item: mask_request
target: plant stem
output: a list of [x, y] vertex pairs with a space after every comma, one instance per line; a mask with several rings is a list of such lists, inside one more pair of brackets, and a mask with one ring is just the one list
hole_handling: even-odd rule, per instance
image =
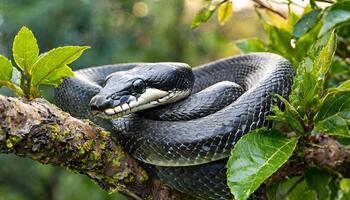
[[26, 96], [22, 89], [17, 85], [9, 81], [6, 81], [0, 80], [0, 86], [5, 86], [7, 87], [14, 92], [17, 96], [24, 97]]

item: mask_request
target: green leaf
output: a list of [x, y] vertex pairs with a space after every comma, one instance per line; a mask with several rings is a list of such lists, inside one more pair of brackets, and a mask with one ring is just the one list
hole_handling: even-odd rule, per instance
[[315, 191], [309, 189], [305, 181], [305, 180], [295, 186], [288, 194], [285, 199], [290, 200], [300, 200], [301, 196], [303, 200], [318, 200], [317, 197], [317, 195]]
[[312, 169], [305, 173], [305, 178], [301, 176], [294, 177], [290, 178], [285, 181], [281, 182], [275, 182], [267, 187], [267, 194], [269, 200], [298, 200], [302, 198], [304, 200], [327, 200], [331, 198], [333, 194], [330, 187], [333, 186], [332, 177], [326, 173], [319, 170], [315, 171]]
[[13, 45], [13, 56], [16, 63], [19, 68], [27, 72], [27, 73], [30, 72], [33, 65], [38, 58], [39, 52], [39, 50], [36, 39], [31, 31], [26, 27], [22, 27], [18, 33], [15, 37]]
[[350, 179], [346, 178], [342, 178], [339, 182], [338, 189], [339, 187], [338, 193], [336, 199], [339, 200], [346, 200], [350, 199]]
[[350, 1], [339, 1], [334, 4], [325, 10], [325, 11], [324, 15], [322, 19], [323, 23], [323, 26], [320, 32], [320, 35], [326, 34], [328, 32], [333, 29], [350, 23]]
[[297, 62], [295, 58], [295, 54], [297, 54], [292, 47], [291, 44], [292, 35], [287, 31], [283, 29], [270, 25], [265, 22], [263, 22], [263, 26], [266, 33], [268, 37], [268, 50], [278, 54], [282, 55], [292, 62], [294, 64], [298, 63]]
[[221, 4], [218, 9], [218, 13], [217, 18], [220, 24], [220, 25], [224, 25], [232, 15], [233, 11], [232, 1], [230, 0], [228, 1], [227, 1]]
[[34, 64], [32, 72], [32, 86], [36, 87], [40, 84], [46, 82], [44, 83], [49, 85], [48, 80], [53, 77], [57, 75], [57, 70], [66, 66], [74, 61], [79, 58], [84, 51], [90, 47], [84, 46], [64, 46], [66, 47], [61, 47], [51, 50], [43, 55], [39, 57], [38, 61]]
[[265, 52], [266, 50], [264, 41], [258, 38], [248, 38], [250, 39], [245, 39], [234, 41], [234, 45], [239, 49], [241, 53], [258, 52]]
[[324, 132], [330, 135], [335, 135], [345, 137], [350, 137], [350, 91], [338, 91], [340, 92], [335, 92], [328, 94], [325, 98], [319, 111], [315, 117], [315, 124], [316, 122], [315, 128], [317, 132]]
[[313, 168], [305, 172], [305, 179], [307, 184], [309, 188], [315, 191], [318, 198], [316, 199], [329, 200], [330, 200], [332, 196], [332, 192], [330, 186], [330, 185], [332, 181], [332, 176], [331, 176], [327, 173], [321, 170], [316, 168]]
[[285, 181], [281, 182], [274, 182], [270, 185], [268, 185], [267, 190], [267, 196], [269, 200], [275, 200], [286, 199], [286, 197], [293, 189], [295, 187], [300, 183], [303, 181], [303, 177], [299, 176], [298, 177], [294, 177], [290, 178]]
[[348, 178], [343, 178], [340, 182], [340, 189], [344, 192], [350, 192], [350, 179]]
[[281, 122], [289, 125], [290, 128], [295, 131], [299, 133], [303, 133], [304, 131], [303, 120], [302, 118], [297, 111], [295, 107], [290, 104], [286, 99], [279, 95], [275, 94], [272, 95], [276, 97], [284, 103], [285, 107], [284, 111], [282, 111], [276, 106], [272, 106], [272, 111], [274, 115], [268, 116], [268, 119], [271, 120]]
[[65, 65], [67, 66], [62, 67], [57, 69], [46, 78], [42, 81], [42, 84], [46, 84], [56, 86], [54, 87], [58, 87], [61, 83], [62, 85], [63, 79], [61, 78], [68, 76], [74, 77], [74, 73], [69, 66]]
[[299, 20], [294, 27], [292, 34], [294, 38], [299, 38], [309, 31], [315, 26], [318, 21], [318, 19], [320, 12], [319, 10], [314, 10], [302, 16], [301, 20], [300, 18]]
[[324, 36], [313, 44], [308, 52], [308, 56], [301, 62], [297, 70], [297, 74], [295, 78], [290, 97], [290, 102], [298, 111], [302, 116], [306, 113], [314, 113], [317, 111], [322, 97], [320, 91], [324, 88], [325, 77], [328, 72], [329, 68], [335, 52], [336, 46], [336, 37], [333, 32]]
[[333, 88], [339, 86], [339, 84], [345, 81], [350, 80], [350, 69], [346, 62], [342, 59], [336, 56], [335, 56], [333, 60], [327, 77], [326, 84], [327, 88]]
[[[0, 80], [6, 81], [10, 81], [12, 77], [13, 67], [11, 61], [7, 59], [7, 58], [1, 55], [0, 56]], [[0, 86], [1, 88], [1, 84]]]
[[200, 26], [200, 24], [201, 24], [209, 20], [209, 19], [215, 11], [216, 10], [209, 7], [203, 7], [196, 15], [194, 20], [192, 21], [191, 28], [194, 29]]
[[350, 90], [350, 80], [348, 80], [344, 82], [340, 85], [339, 85], [338, 89], [349, 90]]
[[292, 154], [297, 144], [298, 138], [289, 139], [284, 137], [275, 130], [257, 129], [243, 136], [237, 143], [232, 150], [227, 166], [228, 169], [227, 174], [227, 181], [232, 193], [237, 200], [247, 199], [263, 182], [283, 165], [289, 158]]

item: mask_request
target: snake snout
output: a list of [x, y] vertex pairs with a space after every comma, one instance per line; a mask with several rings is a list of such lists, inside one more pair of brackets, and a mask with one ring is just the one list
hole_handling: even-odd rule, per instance
[[107, 109], [111, 107], [113, 107], [114, 101], [113, 103], [113, 99], [109, 98], [104, 97], [106, 96], [96, 95], [91, 100], [89, 104], [92, 111], [101, 111]]

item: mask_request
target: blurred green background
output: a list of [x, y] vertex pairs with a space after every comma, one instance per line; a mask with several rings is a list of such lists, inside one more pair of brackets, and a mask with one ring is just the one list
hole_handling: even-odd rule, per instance
[[[130, 62], [149, 62], [172, 61], [184, 62], [194, 66], [238, 53], [232, 44], [233, 40], [252, 37], [261, 37], [262, 29], [252, 8], [236, 10], [230, 21], [224, 26], [219, 26], [214, 17], [207, 23], [192, 31], [190, 26], [195, 14], [200, 8], [202, 4], [202, 0], [145, 0], [141, 1], [129, 0], [27, 0], [0, 0], [0, 54], [11, 57], [13, 37], [22, 25], [28, 26], [34, 33], [37, 39], [42, 53], [54, 47], [68, 45], [88, 45], [92, 47], [75, 63], [70, 67], [77, 69], [104, 64]], [[0, 200], [18, 200], [41, 199], [56, 200], [87, 199], [91, 200], [110, 199], [123, 199], [122, 195], [114, 194], [110, 195], [103, 191], [85, 176], [73, 174], [68, 171], [54, 167], [41, 165], [30, 160], [2, 154], [0, 158]], [[52, 100], [52, 88], [43, 88], [46, 99]], [[10, 95], [7, 90], [1, 89], [0, 93]]]

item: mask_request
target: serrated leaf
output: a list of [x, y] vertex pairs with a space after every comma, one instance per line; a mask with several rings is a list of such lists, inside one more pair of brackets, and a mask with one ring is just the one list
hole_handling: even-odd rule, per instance
[[284, 137], [275, 130], [257, 129], [243, 136], [237, 143], [232, 150], [227, 166], [227, 182], [236, 200], [240, 200], [247, 199], [263, 182], [283, 165], [289, 158], [292, 154], [296, 146], [298, 138], [289, 139]]
[[12, 77], [13, 67], [11, 61], [9, 60], [5, 57], [1, 55], [0, 56], [0, 80], [9, 81], [10, 81]]
[[316, 127], [316, 131], [319, 132], [323, 132], [329, 135], [332, 135], [344, 137], [350, 137], [350, 109], [349, 111], [345, 111], [337, 113], [336, 114], [329, 117], [328, 118], [317, 123]]
[[215, 11], [215, 9], [211, 9], [210, 7], [203, 7], [196, 15], [194, 20], [192, 21], [191, 28], [194, 29], [196, 28], [201, 24], [209, 20], [209, 19]]
[[58, 87], [63, 81], [63, 77], [69, 76], [72, 77], [74, 76], [74, 73], [69, 66], [66, 65], [66, 66], [56, 69], [51, 75], [45, 78], [42, 82], [42, 84], [46, 84], [56, 86], [54, 87]]
[[328, 71], [335, 52], [336, 46], [336, 37], [334, 33], [330, 33], [315, 42], [310, 49], [307, 56], [300, 64], [297, 70], [297, 74], [295, 78], [290, 97], [290, 101], [293, 106], [297, 108], [298, 112], [303, 116], [306, 111], [311, 112], [316, 112], [318, 109], [320, 98], [320, 92], [323, 88], [326, 75]]
[[299, 133], [303, 133], [304, 132], [303, 121], [302, 117], [299, 114], [295, 107], [290, 104], [286, 99], [281, 96], [277, 94], [273, 94], [273, 96], [277, 97], [280, 101], [282, 101], [285, 107], [284, 111], [282, 111], [276, 106], [272, 106], [272, 111], [273, 115], [268, 116], [269, 121], [270, 120], [281, 122], [289, 125], [290, 128], [295, 131]]
[[217, 19], [220, 25], [224, 25], [232, 15], [233, 11], [233, 8], [232, 1], [230, 0], [225, 2], [219, 6], [218, 11]]
[[318, 21], [318, 19], [320, 12], [319, 10], [314, 10], [302, 16], [301, 20], [300, 18], [299, 20], [294, 27], [292, 34], [294, 38], [299, 38], [309, 31], [315, 26]]
[[316, 122], [315, 128], [317, 132], [324, 132], [330, 135], [335, 135], [345, 137], [350, 137], [350, 91], [338, 91], [340, 92], [329, 93], [325, 98], [319, 111], [315, 117], [315, 124]]
[[39, 50], [36, 39], [31, 31], [26, 27], [22, 27], [18, 33], [15, 37], [13, 45], [13, 56], [16, 63], [19, 68], [29, 73], [33, 65], [38, 58], [39, 52]]
[[343, 26], [350, 23], [350, 1], [339, 1], [334, 4], [326, 9], [322, 19], [323, 23], [323, 26], [320, 32], [321, 36], [325, 34], [335, 28], [341, 26]]
[[316, 123], [322, 120], [324, 120], [333, 115], [337, 114], [337, 113], [342, 111], [346, 111], [350, 109], [350, 91], [341, 91], [339, 92], [331, 93], [326, 96], [319, 111], [315, 117], [315, 121]]
[[234, 45], [239, 49], [241, 53], [259, 52], [263, 52], [266, 51], [265, 45], [264, 41], [258, 38], [248, 38], [250, 39], [245, 39], [234, 41]]
[[[43, 55], [39, 57], [38, 61], [34, 64], [32, 72], [32, 85], [36, 88], [39, 84], [43, 83], [44, 80], [48, 80], [48, 78], [54, 76], [55, 73], [57, 69], [64, 67], [79, 58], [83, 52], [84, 51], [90, 47], [84, 46], [64, 46], [66, 47], [61, 47], [51, 50]], [[48, 84], [47, 82], [44, 83]]]

